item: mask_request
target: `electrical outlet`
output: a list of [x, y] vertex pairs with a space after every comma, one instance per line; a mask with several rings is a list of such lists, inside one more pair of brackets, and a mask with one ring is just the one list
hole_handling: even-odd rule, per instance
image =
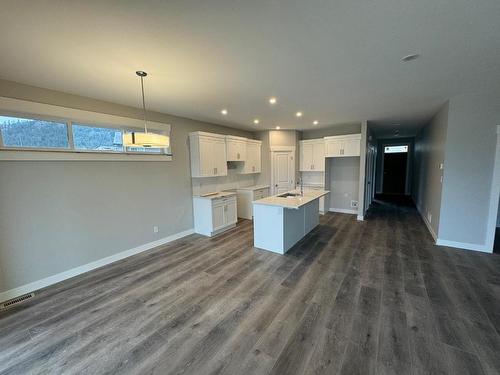
[[153, 233], [158, 233], [159, 231], [159, 227], [157, 226], [153, 226]]
[[358, 206], [358, 201], [354, 200], [351, 200], [351, 207], [353, 208], [357, 208]]

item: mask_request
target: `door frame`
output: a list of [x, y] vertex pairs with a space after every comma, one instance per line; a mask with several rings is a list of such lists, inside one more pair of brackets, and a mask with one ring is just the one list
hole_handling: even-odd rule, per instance
[[270, 187], [271, 195], [276, 195], [275, 189], [274, 174], [274, 152], [291, 152], [293, 157], [293, 178], [292, 185], [295, 186], [297, 174], [298, 167], [297, 163], [296, 150], [296, 146], [271, 146], [270, 151], [271, 149], [271, 174], [271, 185]]
[[494, 245], [498, 210], [498, 206], [500, 198], [500, 125], [497, 125], [497, 138], [495, 155], [493, 173], [491, 185], [490, 196], [490, 201], [489, 214], [486, 231], [486, 236], [485, 241], [484, 248], [477, 250], [492, 253]]
[[381, 193], [384, 194], [384, 164], [385, 146], [408, 146], [407, 157], [405, 183], [405, 190], [404, 195], [411, 195], [411, 181], [409, 181], [410, 177], [410, 172], [411, 164], [410, 157], [411, 157], [410, 153], [412, 150], [410, 142], [404, 142], [399, 143], [395, 142], [387, 143], [382, 143], [382, 147], [381, 149], [382, 153], [381, 160]]

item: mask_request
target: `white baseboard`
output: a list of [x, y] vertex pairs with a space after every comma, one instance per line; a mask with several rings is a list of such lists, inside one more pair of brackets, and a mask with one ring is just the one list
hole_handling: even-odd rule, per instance
[[331, 212], [342, 213], [349, 214], [353, 214], [357, 215], [358, 214], [358, 210], [348, 209], [334, 208], [330, 208], [329, 211]]
[[430, 223], [425, 216], [425, 215], [422, 214], [420, 207], [416, 203], [415, 206], [420, 215], [427, 227], [431, 235], [436, 243], [437, 243], [438, 237], [437, 239], [437, 235], [434, 231]]
[[364, 216], [362, 215], [357, 215], [357, 220], [360, 221], [364, 221]]
[[477, 244], [460, 242], [454, 241], [445, 240], [441, 239], [437, 239], [436, 244], [440, 246], [452, 247], [457, 248], [468, 250], [479, 251], [481, 252], [492, 253], [492, 249], [487, 247], [486, 245]]
[[8, 290], [0, 293], [0, 301], [8, 300], [19, 296], [28, 293], [35, 291], [76, 276], [134, 255], [154, 248], [181, 238], [194, 233], [194, 229], [190, 229], [185, 231], [151, 242], [142, 245], [101, 259], [48, 277], [43, 279], [32, 282], [13, 289]]

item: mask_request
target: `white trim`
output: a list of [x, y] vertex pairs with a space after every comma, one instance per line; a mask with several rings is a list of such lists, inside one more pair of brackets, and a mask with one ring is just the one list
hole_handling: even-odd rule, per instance
[[492, 180], [490, 192], [490, 198], [489, 213], [486, 231], [485, 252], [493, 253], [497, 220], [499, 199], [500, 195], [500, 125], [497, 125], [497, 137], [496, 150], [494, 162]]
[[436, 244], [440, 246], [452, 247], [457, 248], [468, 250], [472, 250], [477, 251], [491, 253], [491, 250], [485, 245], [476, 244], [460, 242], [445, 240], [441, 239], [437, 239]]
[[285, 151], [295, 152], [296, 150], [296, 146], [271, 146], [270, 148], [271, 152], [287, 152]]
[[129, 153], [95, 152], [82, 152], [59, 150], [44, 151], [40, 150], [36, 151], [32, 150], [12, 150], [0, 149], [0, 161], [172, 161], [172, 156], [165, 154]]
[[147, 243], [139, 246], [98, 260], [45, 278], [10, 290], [5, 291], [0, 293], [0, 301], [4, 301], [28, 293], [44, 288], [51, 285], [68, 279], [112, 263], [137, 254], [165, 244], [189, 235], [194, 233], [194, 229], [189, 229], [152, 242]]
[[417, 209], [417, 210], [428, 229], [435, 242], [437, 242], [437, 236], [433, 229], [431, 225], [428, 221], [426, 217], [422, 214], [420, 207], [416, 204], [415, 205]]
[[358, 213], [357, 218], [357, 220], [360, 221], [364, 221], [364, 216], [363, 215], [359, 215]]
[[334, 208], [330, 208], [329, 211], [332, 212], [340, 213], [351, 214], [357, 215], [358, 214], [358, 210], [348, 209]]

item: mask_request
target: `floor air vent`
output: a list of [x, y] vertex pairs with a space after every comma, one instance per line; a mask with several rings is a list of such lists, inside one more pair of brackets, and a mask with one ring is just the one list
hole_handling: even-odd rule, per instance
[[34, 293], [31, 293], [23, 295], [22, 296], [11, 299], [0, 304], [0, 311], [14, 306], [24, 301], [33, 297], [34, 297], [35, 294]]

